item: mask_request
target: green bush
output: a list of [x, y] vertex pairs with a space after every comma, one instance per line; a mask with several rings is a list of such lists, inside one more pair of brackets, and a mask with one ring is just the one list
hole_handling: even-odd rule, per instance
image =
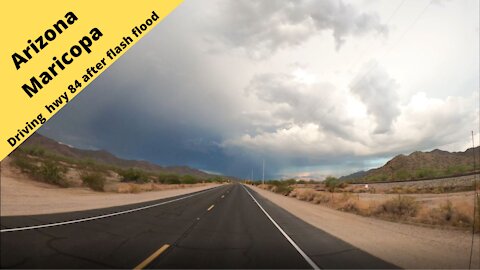
[[418, 170], [417, 170], [415, 174], [416, 178], [432, 178], [436, 176], [438, 174], [433, 169], [429, 168], [423, 168]]
[[293, 189], [293, 188], [286, 184], [282, 185], [276, 185], [274, 189], [272, 190], [276, 193], [282, 194], [283, 195], [288, 196]]
[[86, 172], [81, 175], [81, 177], [83, 184], [87, 186], [93, 190], [103, 192], [106, 179], [103, 175], [97, 172], [89, 173]]
[[193, 184], [198, 183], [197, 178], [196, 180], [193, 176], [189, 175], [185, 175], [183, 176], [182, 176], [180, 181], [181, 181], [182, 184]]
[[462, 174], [468, 172], [473, 171], [473, 165], [469, 164], [459, 164], [457, 165], [449, 166], [444, 172], [445, 175], [460, 174]]
[[142, 170], [134, 168], [129, 168], [129, 169], [122, 171], [120, 171], [120, 175], [122, 176], [122, 182], [129, 182], [144, 183], [148, 182], [148, 177], [147, 173]]
[[401, 170], [395, 173], [395, 180], [402, 180], [400, 181], [408, 180], [412, 179], [412, 177], [410, 173], [406, 170]]
[[293, 185], [297, 183], [298, 182], [294, 179], [290, 179], [282, 181], [284, 184], [289, 185]]
[[40, 177], [43, 181], [63, 187], [68, 187], [69, 183], [64, 179], [64, 173], [66, 172], [66, 168], [59, 166], [51, 161], [47, 161], [42, 164], [38, 170], [38, 177]]
[[221, 177], [214, 177], [213, 180], [214, 182], [221, 183], [223, 182], [223, 178]]
[[224, 179], [220, 176], [214, 176], [216, 177], [212, 177], [206, 180], [209, 182], [214, 183], [223, 183], [224, 181]]
[[179, 184], [181, 183], [180, 178], [178, 175], [174, 174], [162, 174], [158, 176], [158, 182], [162, 183], [163, 184]]
[[33, 162], [33, 161], [23, 155], [15, 155], [13, 160], [13, 164], [17, 167], [24, 173], [32, 174], [33, 175], [37, 172], [38, 168]]
[[79, 165], [79, 167], [83, 168], [87, 168], [91, 170], [96, 170], [96, 171], [100, 170], [104, 170], [104, 172], [107, 168], [108, 167], [104, 164], [99, 163], [95, 160], [90, 158], [86, 158], [86, 159], [79, 160], [77, 161], [73, 161], [73, 163], [75, 163]]
[[348, 184], [344, 182], [339, 180], [335, 177], [331, 176], [328, 176], [324, 182], [325, 186], [327, 187], [330, 192], [334, 192], [337, 188], [345, 188], [347, 185]]
[[289, 179], [289, 180], [282, 181], [276, 180], [272, 180], [268, 181], [268, 184], [272, 185], [274, 187], [270, 190], [276, 193], [282, 194], [286, 196], [294, 189], [291, 186], [291, 185], [296, 183], [297, 182], [293, 179]]
[[29, 146], [21, 146], [19, 147], [20, 151], [21, 151], [26, 154], [36, 156], [43, 156], [46, 154], [46, 150], [43, 148], [37, 145], [33, 145]]

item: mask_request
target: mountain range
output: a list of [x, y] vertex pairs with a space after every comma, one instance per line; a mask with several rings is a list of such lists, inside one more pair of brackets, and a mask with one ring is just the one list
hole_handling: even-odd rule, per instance
[[345, 176], [339, 177], [340, 180], [369, 182], [388, 181], [399, 181], [434, 178], [455, 175], [459, 175], [473, 172], [474, 168], [473, 164], [474, 158], [473, 154], [475, 150], [475, 157], [476, 163], [475, 170], [479, 170], [479, 153], [480, 147], [470, 148], [463, 152], [450, 152], [437, 149], [427, 152], [416, 151], [408, 155], [399, 155], [390, 160], [384, 166], [366, 171], [361, 171]]
[[197, 169], [186, 166], [162, 166], [148, 161], [138, 160], [130, 160], [119, 158], [107, 151], [103, 150], [89, 150], [79, 149], [56, 141], [39, 134], [35, 133], [26, 140], [19, 148], [39, 147], [53, 154], [78, 160], [91, 160], [103, 164], [116, 166], [122, 168], [137, 168], [154, 172], [166, 174], [191, 175], [200, 178], [205, 179], [217, 176], [217, 175], [210, 174]]

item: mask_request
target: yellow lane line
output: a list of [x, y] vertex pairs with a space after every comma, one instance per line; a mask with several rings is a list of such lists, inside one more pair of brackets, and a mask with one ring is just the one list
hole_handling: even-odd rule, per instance
[[165, 244], [160, 248], [157, 251], [151, 255], [141, 263], [134, 268], [136, 270], [142, 269], [146, 267], [149, 264], [156, 258], [166, 250], [168, 249], [170, 245], [166, 244]]
[[214, 205], [212, 205], [206, 210], [209, 211], [213, 208], [214, 208]]

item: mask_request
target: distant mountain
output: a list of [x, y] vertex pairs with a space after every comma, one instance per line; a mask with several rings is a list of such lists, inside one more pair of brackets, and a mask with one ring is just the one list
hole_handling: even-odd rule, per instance
[[81, 160], [92, 160], [96, 162], [123, 168], [136, 168], [161, 173], [172, 173], [182, 175], [190, 175], [204, 179], [216, 176], [187, 166], [161, 166], [148, 161], [136, 160], [128, 160], [119, 158], [104, 150], [85, 150], [72, 147], [41, 135], [37, 133], [35, 133], [26, 140], [19, 148], [33, 146], [40, 147], [51, 153], [70, 158]]
[[345, 180], [354, 180], [364, 182], [391, 181], [401, 181], [419, 179], [424, 179], [448, 176], [468, 173], [473, 171], [473, 151], [475, 151], [476, 157], [476, 169], [480, 169], [479, 162], [479, 154], [480, 147], [470, 148], [463, 152], [450, 152], [437, 149], [429, 152], [425, 152], [417, 151], [412, 153], [407, 156], [402, 154], [395, 157], [381, 167], [366, 171], [362, 171], [339, 178]]

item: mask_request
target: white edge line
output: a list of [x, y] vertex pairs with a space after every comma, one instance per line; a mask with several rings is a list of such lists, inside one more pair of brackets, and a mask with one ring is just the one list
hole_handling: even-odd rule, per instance
[[197, 193], [189, 195], [179, 198], [168, 201], [158, 203], [137, 208], [102, 215], [79, 219], [61, 222], [30, 226], [5, 229], [0, 230], [1, 233], [8, 232], [12, 232], [29, 230], [52, 227], [71, 224], [89, 221], [120, 215], [134, 212], [151, 208], [170, 203], [189, 198], [217, 188], [218, 187], [214, 187], [209, 189], [201, 191]]
[[322, 269], [307, 255], [306, 254], [286, 233], [274, 220], [266, 211], [255, 198], [250, 192], [243, 184], [242, 186], [245, 190], [250, 196], [253, 200], [263, 212], [275, 226], [290, 243], [300, 254], [310, 265], [313, 269]]

